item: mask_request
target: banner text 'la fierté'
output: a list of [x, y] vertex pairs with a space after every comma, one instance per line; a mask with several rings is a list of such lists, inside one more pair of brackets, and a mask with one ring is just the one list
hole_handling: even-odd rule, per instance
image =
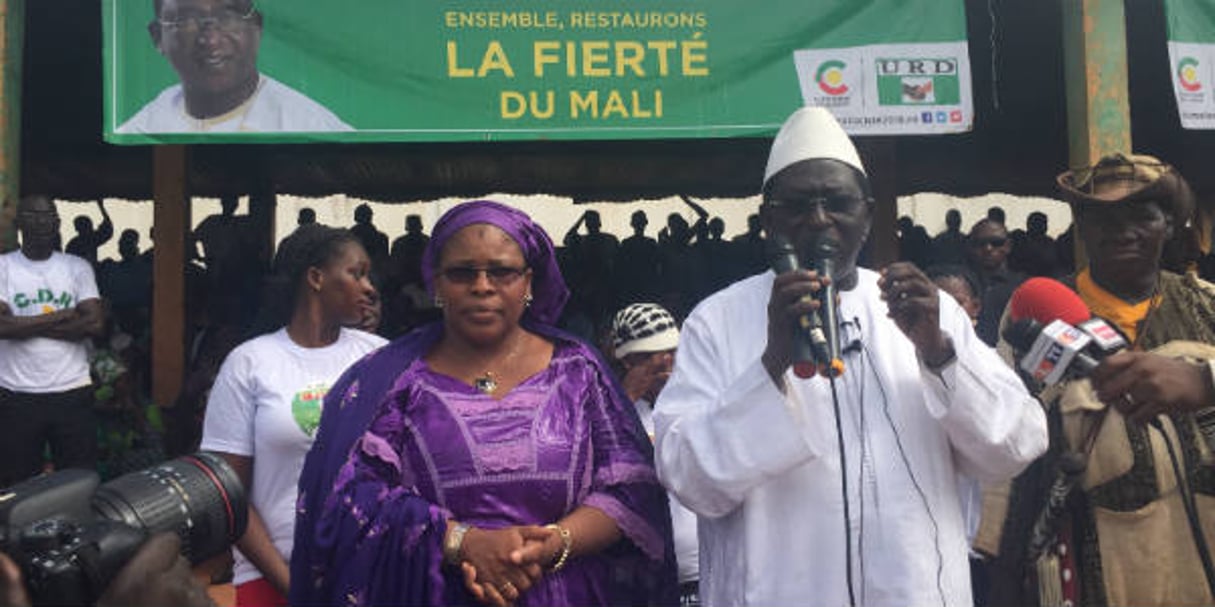
[[[545, 30], [528, 44], [511, 43], [495, 36], [475, 46], [469, 44], [467, 35], [446, 40], [447, 78], [499, 79], [504, 85], [498, 93], [498, 109], [503, 120], [515, 120], [527, 117], [545, 121], [559, 115], [570, 120], [625, 119], [643, 121], [663, 118], [665, 98], [662, 83], [672, 78], [705, 78], [711, 75], [709, 42], [704, 32], [709, 23], [706, 14], [699, 12], [516, 12], [448, 11], [443, 14], [444, 27], [451, 31], [482, 30]], [[550, 87], [525, 89], [509, 86], [522, 69], [527, 71], [535, 82], [551, 83]], [[602, 30], [607, 33], [626, 31], [637, 34], [634, 38], [583, 37], [588, 30]], [[577, 39], [562, 38], [560, 33], [569, 30], [581, 33]]]

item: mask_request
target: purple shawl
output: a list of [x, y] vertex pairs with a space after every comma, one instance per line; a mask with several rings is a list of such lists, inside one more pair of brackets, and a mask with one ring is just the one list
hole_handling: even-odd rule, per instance
[[487, 224], [496, 226], [506, 232], [520, 247], [526, 262], [533, 272], [532, 287], [533, 301], [525, 314], [541, 325], [555, 326], [569, 295], [568, 290], [558, 267], [553, 245], [547, 233], [526, 214], [514, 208], [493, 201], [482, 200], [463, 203], [448, 210], [436, 224], [423, 254], [421, 271], [427, 290], [433, 295], [434, 272], [444, 245], [459, 230], [472, 224]]
[[[328, 393], [314, 445], [306, 457], [300, 481], [289, 597], [291, 605], [472, 605], [459, 575], [442, 568], [441, 543], [451, 511], [427, 500], [417, 489], [422, 475], [403, 469], [406, 454], [386, 449], [388, 429], [403, 427], [398, 412], [410, 410], [409, 393], [419, 375], [408, 370], [443, 337], [441, 322], [418, 329], [375, 352], [349, 368]], [[678, 602], [667, 496], [654, 475], [652, 449], [634, 409], [608, 367], [593, 349], [552, 326], [568, 294], [554, 263], [547, 235], [530, 233], [532, 223], [501, 226], [523, 214], [495, 203], [477, 203], [454, 208], [439, 223], [426, 254], [429, 261], [456, 230], [472, 223], [492, 223], [517, 239], [535, 273], [533, 317], [523, 317], [527, 327], [553, 341], [562, 353], [584, 361], [591, 377], [576, 400], [596, 402], [606, 414], [607, 431], [614, 436], [609, 447], [596, 452], [589, 476], [610, 480], [611, 492], [587, 495], [585, 504], [597, 506], [618, 522], [625, 539], [580, 567], [575, 560], [572, 571], [595, 577], [592, 584], [577, 581], [566, 567], [557, 583], [569, 586], [568, 599], [579, 603], [626, 602], [630, 604], [673, 605]], [[547, 250], [547, 258], [536, 256], [536, 249]], [[550, 593], [550, 602], [561, 602]]]

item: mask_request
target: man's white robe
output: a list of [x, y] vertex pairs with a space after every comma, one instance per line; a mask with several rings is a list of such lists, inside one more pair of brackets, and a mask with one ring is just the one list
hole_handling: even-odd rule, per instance
[[[673, 376], [659, 397], [655, 411], [658, 473], [664, 484], [699, 517], [702, 600], [706, 606], [848, 605], [840, 464], [830, 385], [824, 378], [799, 379], [787, 371], [783, 394], [760, 363], [767, 339], [767, 306], [775, 274], [768, 271], [735, 284], [701, 303], [684, 324]], [[839, 309], [846, 366], [845, 374], [837, 379], [847, 463], [854, 582], [857, 604], [903, 606], [970, 605], [971, 595], [965, 526], [958, 491], [957, 474], [988, 481], [1008, 479], [1045, 451], [1048, 439], [1044, 413], [1011, 369], [974, 334], [969, 318], [950, 297], [940, 298], [941, 328], [951, 337], [958, 357], [936, 374], [919, 363], [914, 346], [889, 317], [874, 272], [859, 269], [859, 286], [842, 294]]]

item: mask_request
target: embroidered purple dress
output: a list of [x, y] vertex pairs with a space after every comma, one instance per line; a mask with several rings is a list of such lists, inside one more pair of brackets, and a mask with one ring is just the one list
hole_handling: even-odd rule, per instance
[[614, 520], [624, 537], [604, 552], [572, 559], [561, 571], [546, 575], [519, 599], [517, 605], [673, 605], [678, 603], [667, 497], [655, 475], [651, 445], [634, 410], [608, 368], [591, 348], [546, 324], [525, 324], [554, 343], [553, 360], [498, 401], [455, 379], [432, 371], [422, 358], [443, 334], [441, 324], [431, 325], [395, 341], [352, 367], [328, 393], [315, 446], [307, 457], [301, 479], [289, 598], [291, 605], [475, 605], [458, 571], [443, 566], [441, 544], [448, 518], [487, 528], [551, 523], [582, 505], [598, 508]]

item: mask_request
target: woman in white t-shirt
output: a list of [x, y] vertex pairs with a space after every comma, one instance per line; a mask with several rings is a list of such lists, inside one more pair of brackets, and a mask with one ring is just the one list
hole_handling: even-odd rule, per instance
[[376, 294], [369, 278], [370, 260], [364, 249], [348, 230], [314, 225], [301, 227], [279, 245], [266, 303], [280, 328], [241, 344], [226, 357], [212, 389], [205, 417], [202, 448], [220, 453], [240, 476], [250, 494], [249, 523], [245, 535], [236, 543], [234, 579], [237, 607], [285, 606], [289, 577], [288, 565], [293, 543], [297, 484], [305, 456], [312, 444], [325, 393], [348, 366], [387, 342], [378, 336], [345, 327], [358, 324], [373, 304]]

